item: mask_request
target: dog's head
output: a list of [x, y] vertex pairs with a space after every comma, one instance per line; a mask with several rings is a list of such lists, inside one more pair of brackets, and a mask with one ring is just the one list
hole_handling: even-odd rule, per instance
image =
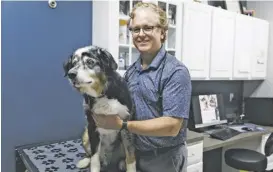
[[63, 65], [65, 74], [72, 85], [82, 93], [85, 93], [89, 95], [94, 97], [98, 97], [102, 93], [104, 89], [107, 85], [107, 74], [116, 70], [118, 66], [113, 57], [108, 51], [102, 48], [95, 46], [88, 46], [86, 47], [80, 48], [75, 51]]

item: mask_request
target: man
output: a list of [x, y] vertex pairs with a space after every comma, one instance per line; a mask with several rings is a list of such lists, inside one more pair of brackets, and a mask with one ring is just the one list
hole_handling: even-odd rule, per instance
[[95, 121], [99, 127], [110, 129], [121, 129], [125, 125], [128, 131], [135, 134], [135, 142], [137, 161], [137, 167], [140, 171], [147, 172], [186, 172], [187, 160], [186, 136], [187, 120], [189, 116], [189, 111], [191, 95], [191, 81], [189, 73], [186, 67], [173, 56], [167, 53], [163, 45], [166, 38], [166, 33], [168, 24], [165, 12], [157, 6], [151, 3], [145, 3], [141, 2], [136, 5], [130, 15], [130, 30], [132, 34], [133, 42], [140, 53], [140, 57], [126, 72], [126, 78], [134, 102], [136, 107], [136, 119], [133, 121], [124, 122], [117, 116], [107, 116], [95, 115]]

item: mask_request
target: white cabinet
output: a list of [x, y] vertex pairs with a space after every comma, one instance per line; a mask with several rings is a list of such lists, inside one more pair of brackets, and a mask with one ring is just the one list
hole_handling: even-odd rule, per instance
[[184, 5], [183, 17], [182, 52], [182, 61], [189, 69], [192, 79], [203, 80], [238, 80], [261, 79], [265, 79], [266, 75], [267, 58], [268, 50], [269, 23], [267, 21], [221, 9], [194, 2], [185, 2]]
[[251, 62], [251, 78], [253, 79], [257, 79], [262, 78], [262, 79], [266, 77], [267, 63], [268, 46], [269, 34], [269, 22], [267, 21], [256, 18], [252, 18], [253, 39], [252, 50], [253, 54]]
[[233, 79], [265, 79], [266, 75], [267, 65], [268, 43], [269, 31], [269, 24], [267, 21], [248, 16], [237, 14], [236, 20], [235, 39], [235, 44], [234, 42], [235, 50], [233, 67]]
[[[265, 65], [264, 66], [263, 69], [259, 69], [262, 71], [266, 71], [266, 77], [264, 81], [257, 87], [254, 88], [251, 84], [252, 83], [245, 83], [245, 87], [244, 90], [248, 89], [252, 91], [251, 97], [268, 97], [273, 98], [273, 67], [272, 69], [273, 63], [273, 55], [272, 57], [273, 51], [272, 46], [273, 36], [273, 32], [272, 21], [273, 23], [272, 13], [273, 3], [267, 2], [262, 2], [248, 1], [248, 2], [247, 6], [251, 9], [255, 9], [255, 19], [257, 18], [258, 20], [263, 19], [264, 22], [258, 26], [262, 27], [262, 24], [265, 28], [266, 26], [266, 30], [269, 30], [268, 38], [269, 39], [264, 42], [264, 49], [267, 49], [268, 53], [265, 50], [264, 53], [266, 61], [262, 64], [264, 62], [262, 61], [258, 62], [261, 64], [256, 68], [262, 67], [260, 65]], [[264, 72], [255, 72], [256, 74], [252, 76], [257, 78], [257, 75], [263, 75]], [[264, 32], [268, 31], [264, 31], [257, 35], [257, 37], [265, 37]], [[271, 166], [273, 170], [273, 161], [271, 165]], [[255, 61], [253, 61], [255, 65], [254, 66], [259, 64], [255, 64]], [[255, 71], [254, 67], [253, 66], [253, 71]], [[264, 24], [266, 23], [271, 23], [269, 24]], [[263, 52], [260, 53], [263, 54]]]
[[234, 51], [234, 45], [235, 25], [235, 21], [236, 13], [230, 12], [226, 10], [224, 10], [220, 8], [216, 8], [213, 10], [212, 23], [211, 45], [210, 64], [210, 79], [231, 79], [232, 75], [232, 71]]
[[187, 171], [190, 172], [202, 172], [203, 170], [203, 141], [199, 141], [199, 142], [192, 143], [187, 145], [188, 152], [187, 167]]
[[203, 158], [203, 141], [199, 141], [201, 142], [197, 142], [187, 146], [188, 150], [188, 160], [187, 165], [189, 166], [193, 164], [195, 164], [201, 162], [202, 162]]
[[252, 43], [253, 39], [252, 26], [252, 18], [248, 16], [239, 14], [238, 13], [236, 17], [235, 38], [234, 46], [235, 54], [234, 52], [233, 71], [233, 78], [236, 79], [249, 79], [251, 72], [251, 61], [253, 53], [252, 52]]
[[210, 47], [211, 27], [211, 23], [212, 7], [204, 4], [192, 2], [184, 3], [183, 18], [183, 34], [182, 41], [183, 39], [182, 46], [182, 61], [188, 68], [192, 79], [208, 79], [209, 73], [209, 69]]
[[[165, 10], [168, 18], [169, 24], [167, 35], [167, 39], [164, 45], [166, 49], [169, 53], [173, 54], [188, 67], [192, 80], [238, 80], [263, 79], [267, 76], [269, 24], [267, 21], [221, 9], [201, 3], [189, 1], [165, 0], [142, 0], [154, 2]], [[119, 66], [119, 71], [122, 75], [126, 70], [139, 56], [138, 50], [134, 47], [131, 34], [127, 25], [127, 21], [134, 6], [138, 1], [130, 0], [126, 1], [93, 1], [93, 12], [92, 44], [108, 49], [115, 59]]]

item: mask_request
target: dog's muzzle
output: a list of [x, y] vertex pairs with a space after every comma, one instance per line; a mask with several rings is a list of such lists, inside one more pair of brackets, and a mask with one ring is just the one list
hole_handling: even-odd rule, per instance
[[69, 72], [67, 75], [70, 80], [73, 84], [74, 87], [78, 87], [79, 83], [77, 80], [77, 74], [73, 72]]
[[70, 80], [72, 83], [74, 87], [78, 88], [88, 84], [91, 84], [92, 82], [93, 81], [86, 82], [82, 82], [77, 79], [77, 73], [73, 72], [69, 72], [67, 75]]

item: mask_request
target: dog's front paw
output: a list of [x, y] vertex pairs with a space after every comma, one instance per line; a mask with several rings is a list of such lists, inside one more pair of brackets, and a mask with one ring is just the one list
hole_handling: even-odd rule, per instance
[[81, 160], [77, 163], [76, 167], [82, 169], [83, 168], [87, 168], [90, 163], [90, 158], [85, 158]]
[[125, 168], [127, 168], [126, 172], [137, 172], [136, 167], [136, 162], [134, 162], [126, 165], [128, 166]]
[[91, 157], [90, 171], [93, 172], [100, 172], [101, 165], [100, 164], [99, 154], [97, 153]]
[[100, 172], [100, 167], [92, 167], [91, 165], [90, 170], [90, 172]]

